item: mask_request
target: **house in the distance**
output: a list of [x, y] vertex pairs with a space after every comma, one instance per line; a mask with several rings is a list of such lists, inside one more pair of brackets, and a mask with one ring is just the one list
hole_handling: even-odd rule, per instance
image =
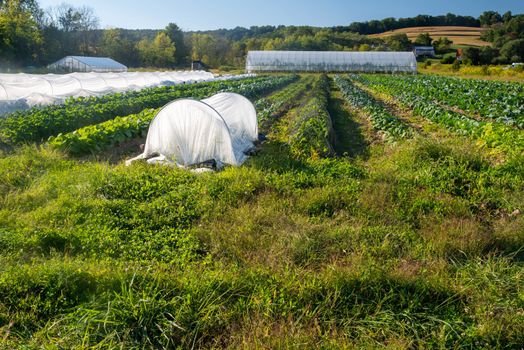
[[435, 57], [435, 51], [433, 46], [415, 46], [413, 50], [414, 53], [417, 58], [422, 57]]
[[47, 66], [50, 71], [59, 72], [127, 72], [128, 67], [110, 58], [106, 57], [68, 56], [67, 56]]

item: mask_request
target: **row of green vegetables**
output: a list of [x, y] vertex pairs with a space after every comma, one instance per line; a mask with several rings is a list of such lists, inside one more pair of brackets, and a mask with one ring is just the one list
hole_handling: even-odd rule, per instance
[[[79, 155], [95, 153], [134, 138], [146, 136], [151, 121], [160, 109], [146, 109], [138, 113], [116, 118], [97, 124], [91, 125], [81, 128], [69, 133], [63, 133], [59, 134], [55, 137], [50, 137], [49, 143], [53, 146], [66, 151], [73, 155]], [[253, 80], [248, 83], [238, 84], [231, 84], [226, 88], [221, 85], [212, 85], [213, 89], [194, 89], [189, 96], [197, 99], [201, 99], [220, 91], [227, 91], [239, 93], [249, 98], [254, 99], [288, 84], [297, 79], [297, 76], [291, 75], [277, 76], [263, 79]]]
[[[444, 105], [456, 107], [466, 112], [476, 114], [489, 119], [519, 128], [524, 130], [524, 84], [515, 83], [483, 80], [463, 79], [450, 77], [431, 75], [399, 76], [376, 77], [380, 80], [387, 80], [388, 84], [401, 88], [439, 102]], [[367, 75], [370, 79], [375, 77]]]
[[479, 144], [486, 147], [499, 149], [507, 154], [521, 154], [524, 150], [524, 132], [501, 123], [476, 120], [458, 112], [450, 110], [442, 106], [430, 98], [415, 92], [405, 86], [396, 83], [396, 77], [390, 76], [360, 76], [356, 78], [361, 83], [373, 89], [390, 95], [397, 99], [400, 103], [413, 110], [415, 114], [428, 119], [435, 123], [439, 124], [456, 133], [477, 140]]
[[283, 113], [297, 105], [300, 101], [300, 97], [306, 93], [309, 90], [314, 79], [312, 76], [306, 76], [278, 91], [266, 97], [260, 99], [255, 102], [259, 127], [262, 132], [268, 132], [271, 126]]
[[304, 158], [315, 159], [328, 156], [333, 154], [332, 141], [334, 137], [334, 132], [331, 117], [328, 110], [329, 88], [329, 80], [326, 74], [315, 80], [304, 99], [304, 103], [292, 111], [292, 114], [288, 130], [289, 134], [289, 142], [291, 153], [298, 157]]
[[[335, 78], [335, 82], [342, 93], [347, 102], [352, 106], [363, 111], [369, 118], [374, 129], [384, 133], [388, 139], [395, 139], [408, 138], [413, 136], [413, 129], [408, 125], [398, 118], [390, 113], [385, 107], [380, 104], [367, 92], [356, 86], [352, 80], [338, 75]], [[352, 79], [355, 79], [355, 75], [351, 75]]]
[[188, 96], [206, 96], [218, 91], [229, 89], [242, 88], [246, 89], [254, 83], [261, 84], [271, 84], [272, 77], [262, 76], [238, 80], [208, 82], [147, 89], [142, 92], [119, 94], [115, 94], [110, 97], [91, 98], [85, 103], [70, 103], [63, 105], [56, 105], [12, 113], [0, 119], [0, 142], [11, 144], [26, 142], [38, 142], [60, 133], [69, 132], [85, 126], [95, 124], [121, 116], [137, 113], [147, 108], [158, 108], [175, 99]]

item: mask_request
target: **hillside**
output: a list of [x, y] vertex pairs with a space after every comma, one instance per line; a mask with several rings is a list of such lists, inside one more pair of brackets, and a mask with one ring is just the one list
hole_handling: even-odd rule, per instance
[[486, 46], [490, 45], [490, 43], [481, 40], [480, 37], [484, 29], [476, 27], [452, 26], [432, 26], [430, 27], [417, 27], [405, 28], [372, 35], [369, 37], [376, 38], [383, 38], [395, 34], [402, 33], [406, 33], [410, 40], [414, 41], [417, 36], [422, 33], [429, 33], [433, 39], [437, 39], [441, 37], [446, 37], [453, 41], [455, 45]]

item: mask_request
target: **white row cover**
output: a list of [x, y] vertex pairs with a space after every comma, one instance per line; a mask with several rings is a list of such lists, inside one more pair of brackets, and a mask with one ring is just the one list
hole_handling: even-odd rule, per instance
[[249, 51], [246, 62], [246, 70], [248, 73], [270, 71], [276, 72], [281, 71], [290, 71], [297, 72], [301, 71], [320, 72], [396, 72], [417, 73], [417, 63], [415, 55], [411, 52], [375, 52], [377, 51], [363, 52], [329, 51]]
[[47, 105], [62, 102], [69, 97], [94, 96], [99, 96], [111, 93], [142, 89], [148, 87], [228, 79], [243, 78], [247, 75], [239, 76], [215, 77], [212, 73], [201, 71], [178, 71], [174, 72], [141, 72], [109, 73], [74, 73], [62, 75], [52, 74], [0, 74], [0, 115], [19, 109], [26, 109], [38, 105]]
[[175, 163], [182, 168], [214, 160], [219, 164], [240, 165], [247, 159], [246, 152], [253, 148], [255, 142], [258, 138], [258, 132], [256, 111], [253, 105], [246, 97], [233, 93], [220, 93], [201, 101], [190, 99], [179, 99], [168, 104], [160, 110], [153, 120], [150, 125], [144, 150], [142, 154], [126, 162], [127, 166], [138, 159], [148, 159], [148, 163]]

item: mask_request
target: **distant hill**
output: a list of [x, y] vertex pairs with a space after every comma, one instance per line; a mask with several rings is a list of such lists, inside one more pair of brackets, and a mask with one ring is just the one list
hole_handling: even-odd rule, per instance
[[369, 37], [376, 38], [382, 38], [400, 33], [406, 33], [410, 40], [414, 41], [417, 36], [422, 33], [429, 33], [433, 39], [437, 39], [441, 37], [446, 37], [451, 40], [452, 40], [454, 45], [483, 46], [487, 46], [492, 45], [488, 42], [483, 41], [480, 39], [482, 32], [486, 29], [477, 27], [451, 26], [432, 26], [428, 27], [414, 27], [399, 29], [378, 34], [369, 35]]

